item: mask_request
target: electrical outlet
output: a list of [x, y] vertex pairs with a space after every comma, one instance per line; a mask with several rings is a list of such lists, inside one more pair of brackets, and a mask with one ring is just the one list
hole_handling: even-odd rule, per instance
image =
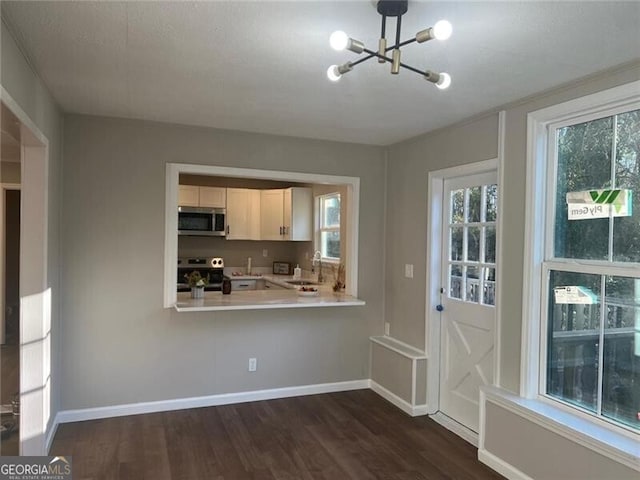
[[388, 336], [390, 335], [390, 323], [385, 321], [384, 326], [385, 335]]
[[248, 369], [249, 372], [255, 372], [257, 369], [257, 359], [255, 358], [249, 358]]
[[408, 278], [413, 278], [413, 264], [405, 264], [405, 277]]
[[305, 252], [305, 259], [308, 260], [310, 255], [309, 252]]
[[268, 251], [267, 249], [263, 249], [262, 253], [263, 257], [268, 257]]

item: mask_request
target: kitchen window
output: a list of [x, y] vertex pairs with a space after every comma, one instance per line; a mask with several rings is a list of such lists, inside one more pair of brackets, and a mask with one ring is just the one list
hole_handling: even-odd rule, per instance
[[317, 197], [317, 225], [318, 225], [316, 238], [317, 248], [321, 253], [322, 260], [329, 262], [339, 262], [341, 255], [340, 226], [340, 218], [341, 202], [339, 193], [330, 193], [332, 194], [321, 195]]
[[530, 142], [527, 232], [530, 241], [525, 252], [525, 311], [523, 345], [523, 395], [548, 401], [624, 434], [640, 434], [640, 100], [638, 84], [622, 87], [530, 114], [529, 123]]

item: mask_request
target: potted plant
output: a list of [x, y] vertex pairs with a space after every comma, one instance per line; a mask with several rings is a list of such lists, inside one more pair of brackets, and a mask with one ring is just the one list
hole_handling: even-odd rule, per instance
[[199, 271], [195, 270], [189, 274], [185, 274], [185, 278], [188, 284], [191, 288], [191, 298], [198, 299], [204, 298], [204, 287], [208, 284], [209, 280], [209, 276], [203, 277], [202, 276]]
[[345, 287], [346, 286], [345, 281], [345, 265], [341, 262], [336, 266], [332, 264], [332, 270], [334, 281], [332, 287], [333, 291], [336, 296], [343, 296]]

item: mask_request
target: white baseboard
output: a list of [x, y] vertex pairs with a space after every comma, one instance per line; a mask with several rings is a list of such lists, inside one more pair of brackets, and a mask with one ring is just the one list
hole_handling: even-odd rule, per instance
[[437, 411], [436, 413], [428, 416], [430, 418], [442, 426], [446, 428], [460, 437], [477, 448], [479, 443], [478, 440], [478, 434], [447, 416]]
[[427, 414], [427, 405], [421, 405], [413, 406], [408, 402], [398, 396], [371, 379], [370, 381], [370, 388], [376, 393], [411, 416], [419, 416]]
[[45, 450], [43, 455], [48, 455], [49, 452], [59, 424], [58, 415], [56, 415], [50, 427], [46, 433], [45, 440]]
[[497, 457], [486, 450], [478, 450], [478, 457], [479, 461], [485, 464], [503, 476], [510, 480], [533, 480], [533, 479], [516, 468]]
[[59, 423], [65, 423], [114, 417], [196, 408], [215, 406], [307, 395], [365, 389], [370, 388], [370, 381], [366, 379], [341, 382], [280, 388], [263, 390], [196, 397], [118, 405], [103, 407], [72, 410], [60, 411], [56, 416], [54, 425], [51, 429], [54, 433]]

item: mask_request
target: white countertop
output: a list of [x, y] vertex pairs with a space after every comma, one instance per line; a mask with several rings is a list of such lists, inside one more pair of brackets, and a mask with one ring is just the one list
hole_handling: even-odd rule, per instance
[[190, 299], [190, 292], [178, 293], [175, 311], [182, 312], [212, 311], [231, 310], [254, 310], [267, 309], [354, 306], [365, 305], [365, 301], [346, 295], [337, 297], [331, 292], [319, 292], [319, 295], [314, 297], [298, 296], [297, 289], [233, 291], [229, 295], [224, 295], [220, 292], [205, 292], [205, 299]]

